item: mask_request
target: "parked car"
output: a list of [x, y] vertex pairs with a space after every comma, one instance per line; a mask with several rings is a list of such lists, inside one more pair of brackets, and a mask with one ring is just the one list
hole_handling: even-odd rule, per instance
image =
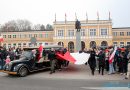
[[[50, 62], [47, 58], [45, 61], [42, 57], [40, 61], [36, 62], [37, 60], [36, 61], [32, 51], [34, 49], [38, 49], [36, 48], [24, 48], [24, 52], [23, 53], [18, 60], [11, 61], [10, 63], [5, 65], [4, 68], [4, 70], [0, 71], [6, 73], [10, 75], [18, 75], [22, 77], [26, 76], [27, 75], [32, 72], [43, 70], [49, 68], [50, 68]], [[43, 48], [47, 51], [51, 49], [51, 48], [58, 49], [62, 47], [60, 46], [48, 46]]]

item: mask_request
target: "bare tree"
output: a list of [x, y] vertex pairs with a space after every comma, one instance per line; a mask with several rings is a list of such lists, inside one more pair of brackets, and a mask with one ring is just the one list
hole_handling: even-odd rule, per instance
[[17, 20], [16, 23], [17, 23], [17, 27], [18, 31], [25, 31], [29, 29], [30, 29], [31, 25], [32, 25], [30, 21], [26, 20]]
[[46, 30], [53, 30], [53, 29], [52, 25], [48, 24], [46, 26]]
[[3, 25], [2, 24], [2, 28], [1, 26], [2, 31], [20, 31], [31, 30], [31, 22], [30, 22], [27, 20], [18, 20], [14, 21], [16, 20], [12, 20], [10, 21], [9, 21]]
[[45, 30], [45, 26], [43, 25], [41, 25], [40, 30]]
[[40, 30], [41, 29], [41, 25], [39, 24], [37, 24], [33, 26], [32, 29], [33, 30]]

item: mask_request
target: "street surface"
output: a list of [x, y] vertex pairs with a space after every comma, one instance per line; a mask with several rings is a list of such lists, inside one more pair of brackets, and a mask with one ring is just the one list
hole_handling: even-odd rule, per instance
[[56, 73], [50, 75], [48, 70], [41, 71], [36, 73], [33, 73], [25, 77], [12, 76], [6, 75], [8, 74], [2, 73], [0, 71], [0, 90], [130, 90], [130, 80], [125, 80], [123, 75], [118, 74], [108, 75], [105, 71], [105, 75], [99, 75], [97, 71], [96, 72], [94, 76], [91, 75], [89, 67], [84, 65], [80, 66], [75, 65], [71, 64], [68, 68], [64, 68], [62, 71], [58, 71], [57, 69]]

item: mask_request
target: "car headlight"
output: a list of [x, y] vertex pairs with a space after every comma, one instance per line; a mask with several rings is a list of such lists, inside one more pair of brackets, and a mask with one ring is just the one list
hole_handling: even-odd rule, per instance
[[14, 66], [13, 71], [17, 71], [18, 67], [19, 66]]

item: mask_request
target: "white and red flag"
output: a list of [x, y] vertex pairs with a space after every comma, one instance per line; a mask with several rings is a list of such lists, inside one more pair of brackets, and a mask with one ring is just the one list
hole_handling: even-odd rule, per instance
[[39, 61], [42, 57], [42, 54], [43, 48], [42, 44], [41, 44], [38, 49], [39, 53], [38, 59]]
[[84, 64], [87, 62], [90, 56], [90, 54], [84, 53], [75, 52], [77, 53], [70, 53], [68, 50], [64, 55], [58, 54], [56, 55], [62, 59], [60, 60], [66, 60], [71, 62], [71, 63], [79, 65]]
[[114, 57], [117, 49], [117, 47], [115, 47], [113, 52], [110, 56], [109, 59], [109, 63], [112, 63], [114, 61]]
[[4, 41], [3, 37], [1, 35], [0, 38], [0, 42]]

